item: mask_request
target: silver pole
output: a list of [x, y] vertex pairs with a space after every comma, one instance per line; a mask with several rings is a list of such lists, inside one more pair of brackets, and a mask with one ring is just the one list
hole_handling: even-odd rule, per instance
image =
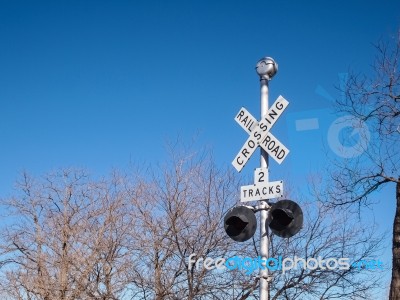
[[[275, 61], [269, 57], [265, 57], [257, 63], [256, 71], [260, 77], [260, 89], [261, 111], [261, 119], [268, 113], [268, 98], [269, 88], [268, 81], [276, 74], [278, 66]], [[269, 248], [268, 229], [266, 225], [268, 216], [268, 210], [266, 209], [268, 205], [267, 201], [263, 200], [262, 203], [263, 208], [260, 213], [260, 255], [264, 262], [267, 260], [269, 255]], [[260, 281], [259, 292], [260, 300], [269, 300], [269, 291], [268, 268], [264, 269], [260, 268]], [[267, 173], [265, 178], [269, 178], [269, 161], [268, 154], [261, 148], [260, 167], [265, 169]]]
[[[268, 216], [268, 212], [265, 208], [260, 213], [260, 255], [264, 262], [268, 259], [268, 254], [269, 250], [268, 243], [269, 243], [268, 236], [268, 230], [266, 224]], [[260, 268], [260, 286], [259, 288], [260, 300], [269, 300], [269, 283], [267, 279], [268, 277], [268, 268], [264, 269], [264, 270]], [[268, 80], [264, 79], [260, 79], [261, 97], [261, 118], [267, 113], [268, 109]], [[261, 150], [260, 164], [261, 168], [266, 168], [267, 175], [266, 178], [269, 178], [269, 174], [268, 165], [269, 162], [268, 155], [262, 148]], [[262, 201], [263, 207], [266, 208], [267, 204], [266, 201]]]

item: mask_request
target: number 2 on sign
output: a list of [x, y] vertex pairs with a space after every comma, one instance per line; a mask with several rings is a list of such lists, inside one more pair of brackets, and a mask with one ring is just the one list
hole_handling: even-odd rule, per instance
[[259, 171], [258, 183], [259, 182], [264, 182], [264, 178], [265, 174], [263, 171]]
[[259, 183], [268, 182], [268, 170], [265, 168], [256, 168], [255, 171], [254, 178], [254, 182], [255, 184]]

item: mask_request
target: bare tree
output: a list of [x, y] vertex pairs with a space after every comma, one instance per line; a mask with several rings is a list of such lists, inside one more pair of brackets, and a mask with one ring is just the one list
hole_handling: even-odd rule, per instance
[[18, 185], [20, 193], [14, 197], [3, 201], [9, 215], [7, 222], [3, 224], [1, 249], [3, 260], [1, 288], [4, 294], [17, 299], [117, 299], [125, 287], [121, 272], [128, 267], [129, 242], [126, 238], [132, 229], [132, 223], [123, 205], [124, 197], [115, 187], [115, 182], [90, 181], [85, 172], [74, 170], [63, 170], [37, 180], [24, 173]]
[[[334, 206], [347, 206], [355, 204], [359, 207], [370, 204], [370, 195], [386, 184], [392, 184], [396, 187], [393, 196], [396, 201], [396, 210], [393, 227], [393, 242], [392, 251], [393, 255], [391, 288], [390, 289], [390, 300], [400, 300], [400, 150], [400, 72], [399, 68], [400, 50], [400, 31], [388, 42], [379, 42], [376, 46], [377, 55], [373, 65], [372, 72], [369, 76], [351, 73], [341, 90], [344, 96], [335, 103], [338, 112], [350, 115], [353, 119], [353, 127], [368, 125], [368, 130], [359, 130], [359, 136], [352, 136], [358, 140], [349, 141], [359, 146], [358, 154], [347, 158], [335, 161], [334, 168], [331, 172], [334, 183], [329, 195], [329, 203]], [[369, 143], [360, 142], [360, 140], [369, 141]]]
[[201, 269], [189, 268], [187, 260], [190, 254], [196, 254], [196, 258], [213, 257], [223, 257], [244, 245], [235, 245], [225, 234], [221, 222], [226, 211], [234, 204], [237, 197], [239, 183], [232, 171], [218, 169], [212, 161], [210, 156], [193, 153], [177, 154], [180, 149], [173, 148], [170, 152], [170, 159], [168, 163], [150, 172], [151, 176], [142, 179], [139, 185], [127, 185], [132, 205], [132, 217], [136, 220], [142, 234], [132, 237], [137, 245], [136, 254], [138, 258], [135, 264], [131, 266], [130, 274], [133, 284], [140, 295], [140, 299], [228, 299], [232, 284], [232, 277]]

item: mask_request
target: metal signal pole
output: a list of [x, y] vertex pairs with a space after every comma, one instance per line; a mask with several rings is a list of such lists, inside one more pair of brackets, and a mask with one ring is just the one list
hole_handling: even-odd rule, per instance
[[269, 284], [271, 278], [268, 274], [268, 263], [269, 249], [268, 226], [274, 235], [284, 238], [288, 238], [298, 233], [303, 224], [303, 214], [299, 204], [289, 199], [281, 200], [275, 203], [269, 204], [266, 200], [283, 197], [283, 181], [269, 181], [269, 155], [280, 165], [290, 151], [275, 137], [269, 131], [286, 108], [289, 103], [283, 96], [279, 96], [269, 109], [268, 100], [269, 89], [268, 83], [277, 72], [279, 66], [271, 57], [266, 57], [257, 62], [256, 71], [260, 78], [261, 118], [259, 122], [242, 106], [234, 120], [250, 135], [232, 162], [233, 167], [240, 172], [256, 149], [260, 146], [261, 150], [260, 167], [255, 169], [254, 184], [241, 187], [240, 202], [261, 201], [259, 206], [249, 206], [241, 205], [230, 209], [224, 217], [224, 228], [228, 236], [234, 240], [240, 242], [246, 241], [252, 237], [256, 231], [257, 223], [255, 212], [260, 212], [260, 256], [265, 265], [265, 270], [260, 266], [259, 279], [259, 300], [269, 300]]
[[[268, 113], [268, 104], [269, 82], [276, 73], [278, 69], [278, 66], [274, 60], [270, 57], [266, 57], [257, 62], [256, 70], [260, 78], [260, 89], [261, 111], [261, 119]], [[267, 261], [269, 254], [269, 243], [267, 222], [268, 214], [268, 204], [266, 200], [262, 200], [262, 204], [263, 208], [260, 212], [260, 255], [263, 261]], [[260, 268], [260, 281], [259, 292], [260, 300], [269, 300], [269, 286], [268, 267], [264, 269]], [[260, 166], [266, 173], [268, 179], [269, 177], [269, 160], [267, 152], [261, 148]]]

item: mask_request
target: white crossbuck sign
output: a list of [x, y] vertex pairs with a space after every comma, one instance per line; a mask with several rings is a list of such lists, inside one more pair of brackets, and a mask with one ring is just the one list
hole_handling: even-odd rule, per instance
[[259, 145], [278, 163], [281, 164], [286, 157], [289, 151], [277, 138], [270, 133], [271, 128], [289, 104], [287, 100], [281, 96], [279, 96], [259, 123], [246, 109], [242, 107], [236, 116], [235, 119], [244, 130], [250, 135], [235, 158], [232, 162], [232, 164], [239, 173]]

